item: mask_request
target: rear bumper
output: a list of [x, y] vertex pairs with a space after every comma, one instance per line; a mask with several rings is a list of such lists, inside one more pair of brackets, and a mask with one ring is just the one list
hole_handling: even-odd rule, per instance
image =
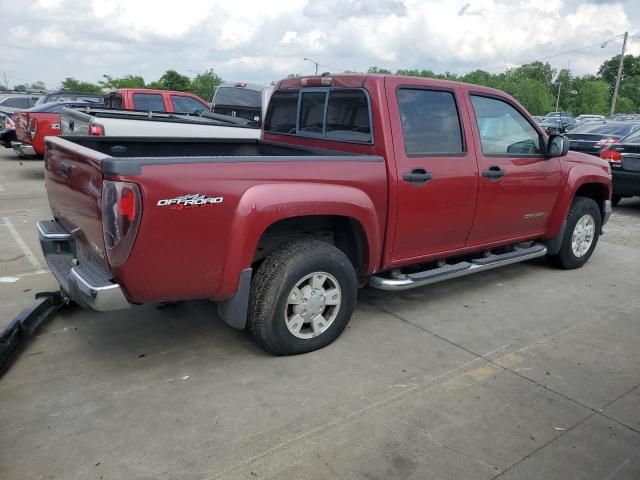
[[33, 156], [38, 155], [32, 145], [23, 143], [19, 141], [11, 141], [11, 145], [15, 153], [20, 156]]
[[632, 172], [613, 169], [612, 173], [613, 189], [613, 195], [630, 196], [636, 196], [640, 195], [640, 172]]
[[82, 307], [89, 308], [99, 311], [107, 311], [125, 309], [131, 306], [120, 285], [112, 281], [112, 275], [106, 266], [97, 260], [91, 259], [79, 264], [77, 259], [75, 242], [70, 234], [61, 224], [54, 220], [38, 222], [37, 227], [42, 250], [50, 270], [66, 294]]

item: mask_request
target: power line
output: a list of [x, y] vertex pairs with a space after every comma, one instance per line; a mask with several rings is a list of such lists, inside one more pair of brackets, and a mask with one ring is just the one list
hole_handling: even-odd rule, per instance
[[572, 53], [574, 53], [598, 46], [602, 46], [613, 40], [624, 37], [625, 34], [621, 34], [593, 44], [578, 48], [535, 59], [522, 62], [518, 63], [513, 63], [504, 65], [485, 68], [476, 68], [467, 72], [457, 74], [460, 75], [464, 75], [472, 72], [478, 70], [486, 70], [484, 71], [492, 70], [510, 68], [519, 66], [535, 62], [549, 59]]

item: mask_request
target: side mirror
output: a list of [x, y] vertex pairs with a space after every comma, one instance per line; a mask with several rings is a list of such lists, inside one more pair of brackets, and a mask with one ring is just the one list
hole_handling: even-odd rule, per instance
[[554, 134], [549, 136], [546, 155], [548, 157], [561, 157], [567, 155], [568, 151], [569, 151], [570, 141], [568, 138], [563, 135], [559, 134]]

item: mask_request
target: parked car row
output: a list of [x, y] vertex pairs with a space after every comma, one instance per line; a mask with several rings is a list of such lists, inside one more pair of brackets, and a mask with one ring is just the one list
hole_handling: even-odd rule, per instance
[[13, 149], [20, 158], [44, 154], [44, 137], [49, 136], [63, 135], [124, 136], [150, 136], [258, 139], [260, 134], [259, 128], [273, 87], [246, 83], [223, 83], [216, 90], [213, 96], [214, 105], [189, 92], [146, 89], [115, 89], [103, 95], [79, 92], [54, 92], [33, 94], [15, 93], [6, 96], [15, 106], [2, 113], [0, 139], [2, 145]]

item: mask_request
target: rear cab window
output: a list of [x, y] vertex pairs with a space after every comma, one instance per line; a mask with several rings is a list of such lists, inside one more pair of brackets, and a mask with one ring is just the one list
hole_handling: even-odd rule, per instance
[[305, 88], [275, 91], [271, 98], [265, 122], [265, 132], [271, 133], [313, 137], [336, 141], [371, 144], [373, 143], [370, 101], [365, 90], [358, 88]]
[[133, 93], [133, 99], [134, 109], [138, 110], [153, 111], [164, 112], [165, 108], [163, 98], [161, 94], [141, 93]]

